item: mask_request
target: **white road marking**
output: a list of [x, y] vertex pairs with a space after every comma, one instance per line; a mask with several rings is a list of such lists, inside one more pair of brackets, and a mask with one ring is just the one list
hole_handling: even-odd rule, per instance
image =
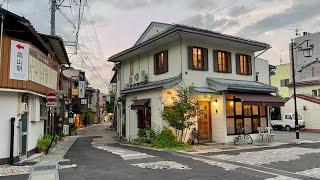
[[156, 162], [140, 163], [135, 164], [131, 164], [132, 166], [141, 167], [139, 168], [154, 169], [176, 169], [185, 170], [192, 169], [182, 164], [178, 163], [174, 161], [158, 161]]
[[125, 160], [142, 159], [147, 158], [154, 157], [154, 156], [139, 152], [125, 149], [118, 148], [109, 146], [105, 146], [95, 145], [93, 143], [93, 147], [107, 151], [120, 156], [121, 158]]
[[315, 168], [311, 169], [299, 172], [296, 172], [296, 174], [302, 175], [310, 177], [319, 178], [320, 180], [320, 168]]

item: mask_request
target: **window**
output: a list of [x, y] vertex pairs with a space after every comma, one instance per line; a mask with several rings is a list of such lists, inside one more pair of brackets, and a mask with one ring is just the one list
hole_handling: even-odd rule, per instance
[[199, 47], [189, 46], [188, 47], [188, 69], [196, 70], [201, 71], [207, 71], [208, 69], [208, 49]]
[[150, 108], [142, 108], [144, 109], [140, 109], [137, 111], [138, 121], [138, 128], [141, 129], [146, 129], [151, 128], [151, 113]]
[[320, 96], [320, 89], [318, 89], [318, 94], [316, 95]]
[[226, 52], [218, 51], [217, 54], [217, 63], [218, 69], [217, 67], [217, 72], [228, 72], [228, 59], [227, 54]]
[[285, 115], [285, 119], [292, 119], [292, 116], [290, 115]]
[[155, 63], [154, 67], [155, 69], [154, 74], [159, 75], [159, 74], [163, 74], [167, 72], [168, 72], [168, 51], [164, 51], [160, 52], [154, 55], [154, 63]]
[[312, 90], [312, 96], [318, 96], [318, 91], [316, 90]]
[[259, 106], [255, 105], [243, 104], [241, 100], [227, 95], [226, 98], [226, 104], [227, 126], [227, 134], [230, 135], [234, 135], [238, 133], [240, 128], [245, 128], [246, 133], [258, 133], [257, 128], [259, 127], [263, 128], [267, 127], [268, 122], [267, 107], [265, 106]]
[[281, 80], [280, 81], [280, 86], [282, 87], [286, 87], [289, 83], [289, 79], [283, 79]]
[[203, 50], [202, 48], [198, 48], [194, 47], [193, 50], [193, 55], [192, 64], [194, 69], [203, 69], [204, 64], [203, 61]]
[[134, 62], [132, 62], [134, 61], [130, 62], [130, 75], [131, 77], [134, 73]]
[[251, 65], [252, 67], [251, 60], [251, 56], [239, 54], [236, 54], [237, 70], [237, 74], [246, 75], [250, 75], [252, 74], [252, 70]]

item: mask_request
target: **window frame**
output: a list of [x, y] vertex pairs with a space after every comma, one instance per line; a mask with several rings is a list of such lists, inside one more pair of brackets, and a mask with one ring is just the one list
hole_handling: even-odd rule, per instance
[[[168, 50], [164, 50], [164, 51], [159, 52], [154, 55], [155, 56], [155, 60], [154, 63], [156, 63], [155, 68], [156, 68], [155, 71], [155, 75], [158, 75], [163, 74], [167, 72], [168, 72], [168, 67], [165, 66], [167, 66], [166, 63], [168, 60], [168, 54]], [[160, 64], [159, 62], [161, 59], [158, 58], [161, 57], [162, 54], [162, 64], [162, 68], [160, 68]], [[165, 52], [167, 55], [167, 56], [165, 56]]]
[[[217, 68], [216, 72], [223, 73], [228, 73], [228, 69], [229, 67], [227, 51], [217, 50], [216, 53], [217, 53], [216, 58], [217, 56], [216, 62], [217, 60]], [[223, 62], [222, 65], [222, 69], [220, 69], [219, 58], [219, 53], [222, 55], [220, 56], [221, 58], [223, 54], [225, 56], [223, 56], [224, 58], [220, 61]], [[223, 69], [224, 66], [224, 71]]]
[[[253, 65], [251, 64], [250, 66], [249, 61], [249, 57], [251, 57], [251, 56], [243, 54], [239, 54], [239, 74], [242, 75], [250, 75], [249, 69], [251, 69], [248, 67]], [[245, 68], [246, 66], [246, 71], [248, 72], [245, 72]], [[241, 64], [241, 60], [243, 61]], [[242, 58], [246, 57], [245, 58], [245, 59]]]
[[[194, 46], [192, 48], [192, 69], [195, 70], [204, 70], [205, 67], [204, 62], [204, 49], [206, 48]], [[201, 67], [197, 67], [194, 66], [194, 49], [198, 50], [196, 51], [197, 53], [196, 58], [197, 56], [197, 66], [198, 66], [199, 62], [199, 55], [198, 53], [200, 49], [201, 51]]]
[[[243, 102], [240, 100], [242, 99], [235, 98], [233, 95], [233, 98], [227, 98], [226, 96], [226, 102], [233, 102], [233, 109], [234, 115], [232, 116], [228, 116], [226, 111], [226, 122], [228, 118], [229, 119], [232, 119], [233, 117], [234, 123], [234, 133], [228, 133], [228, 128], [227, 131], [227, 136], [232, 135], [237, 135], [237, 119], [242, 119], [242, 123], [244, 128], [245, 126], [245, 119], [251, 119], [251, 132], [248, 132], [248, 134], [253, 134], [258, 133], [258, 131], [254, 129], [253, 121], [258, 118], [259, 120], [259, 126], [257, 127], [261, 127], [261, 120], [262, 118], [266, 118], [266, 122], [267, 126], [269, 122], [268, 111], [268, 106], [254, 105], [249, 105], [251, 110], [251, 115], [249, 116], [245, 115], [244, 110], [244, 106], [248, 106], [248, 104], [244, 104], [242, 103], [242, 115], [236, 115], [236, 102]], [[260, 112], [262, 107], [265, 108], [266, 115], [264, 116], [262, 116]], [[253, 106], [257, 106], [258, 108], [258, 114], [254, 114], [253, 111]], [[228, 125], [225, 126], [228, 127]]]

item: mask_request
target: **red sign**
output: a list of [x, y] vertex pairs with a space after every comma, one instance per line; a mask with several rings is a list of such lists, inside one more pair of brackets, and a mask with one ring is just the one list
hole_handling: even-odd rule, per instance
[[46, 97], [46, 100], [49, 102], [56, 102], [57, 100], [56, 93], [54, 92], [49, 92]]

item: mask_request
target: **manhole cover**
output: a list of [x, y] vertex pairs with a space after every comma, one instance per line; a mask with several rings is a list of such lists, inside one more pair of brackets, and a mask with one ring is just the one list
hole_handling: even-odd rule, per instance
[[37, 166], [33, 167], [33, 171], [37, 171], [48, 170], [52, 170], [57, 168], [57, 166], [55, 165], [45, 165], [41, 166]]

